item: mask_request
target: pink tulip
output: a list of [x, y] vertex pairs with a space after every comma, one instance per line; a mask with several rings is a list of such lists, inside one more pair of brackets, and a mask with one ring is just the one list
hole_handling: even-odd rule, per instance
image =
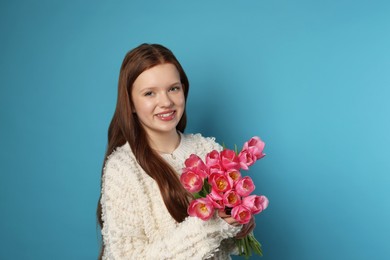
[[222, 194], [221, 196], [218, 192], [213, 189], [212, 190], [206, 197], [212, 202], [214, 208], [220, 209], [224, 208], [223, 199]]
[[213, 215], [214, 213], [214, 209], [212, 203], [206, 198], [198, 198], [200, 199], [192, 200], [188, 208], [188, 212], [189, 216], [197, 217], [200, 218], [205, 221], [210, 219]]
[[234, 169], [229, 169], [231, 170], [226, 171], [227, 176], [232, 180], [233, 184], [236, 184], [241, 178], [241, 174], [238, 170]]
[[223, 175], [225, 172], [222, 168], [212, 167], [214, 168], [209, 168], [209, 175], [212, 175], [214, 173]]
[[190, 168], [185, 168], [183, 171], [182, 175], [180, 176], [180, 180], [185, 189], [190, 192], [193, 193], [199, 192], [202, 189], [204, 180], [197, 172]]
[[251, 195], [242, 199], [242, 205], [246, 206], [249, 210], [250, 209], [252, 214], [257, 214], [264, 210], [268, 207], [269, 202], [267, 198], [268, 197], [263, 196]]
[[241, 224], [247, 224], [250, 220], [252, 217], [251, 211], [246, 207], [243, 205], [238, 205], [232, 209], [231, 214], [234, 219]]
[[245, 170], [248, 170], [249, 168], [249, 166], [253, 165], [256, 160], [257, 160], [256, 156], [246, 150], [242, 150], [239, 154], [238, 156], [241, 168]]
[[204, 163], [201, 158], [194, 154], [191, 154], [189, 158], [185, 160], [185, 166], [188, 168], [195, 168], [197, 169], [197, 173], [203, 178], [206, 178], [208, 175], [208, 169], [206, 165]]
[[255, 186], [252, 180], [249, 176], [246, 176], [244, 177], [236, 183], [235, 188], [237, 192], [240, 196], [246, 197], [247, 196], [252, 192], [254, 191], [255, 187]]
[[231, 189], [232, 187], [230, 182], [229, 181], [228, 177], [224, 174], [216, 173], [212, 173], [208, 179], [209, 182], [212, 188], [213, 189], [218, 192], [224, 192]]
[[222, 167], [226, 170], [234, 169], [239, 170], [240, 168], [240, 164], [239, 159], [235, 152], [232, 150], [230, 150], [226, 149], [228, 150], [223, 150], [221, 153], [221, 163]]
[[266, 155], [263, 152], [265, 145], [265, 144], [259, 137], [255, 136], [256, 137], [252, 137], [248, 142], [244, 143], [242, 150], [247, 150], [247, 152], [253, 155], [257, 160], [260, 159]]
[[233, 190], [229, 190], [231, 191], [227, 191], [224, 195], [223, 198], [224, 205], [227, 207], [231, 207], [231, 208], [236, 206], [240, 204], [241, 203], [241, 199], [239, 195]]
[[220, 155], [218, 151], [216, 150], [214, 150], [212, 151], [206, 155], [206, 166], [209, 168], [220, 168]]

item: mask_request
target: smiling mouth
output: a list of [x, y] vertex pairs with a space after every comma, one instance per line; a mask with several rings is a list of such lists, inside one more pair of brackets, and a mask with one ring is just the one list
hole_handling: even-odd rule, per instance
[[171, 111], [173, 112], [164, 113], [156, 114], [157, 117], [164, 120], [169, 120], [173, 118], [176, 112], [177, 111]]

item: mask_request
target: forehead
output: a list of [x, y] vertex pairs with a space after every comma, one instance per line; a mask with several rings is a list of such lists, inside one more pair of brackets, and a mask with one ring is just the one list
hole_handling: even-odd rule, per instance
[[180, 83], [180, 75], [177, 69], [173, 64], [169, 63], [162, 64], [158, 65], [144, 71], [138, 76], [134, 82], [133, 87], [138, 89], [140, 88], [161, 87], [168, 86], [173, 84]]

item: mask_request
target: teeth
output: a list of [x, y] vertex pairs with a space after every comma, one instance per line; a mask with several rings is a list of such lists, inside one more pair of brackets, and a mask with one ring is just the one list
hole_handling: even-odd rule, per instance
[[169, 112], [171, 113], [162, 114], [158, 114], [159, 117], [167, 117], [173, 114], [175, 112]]

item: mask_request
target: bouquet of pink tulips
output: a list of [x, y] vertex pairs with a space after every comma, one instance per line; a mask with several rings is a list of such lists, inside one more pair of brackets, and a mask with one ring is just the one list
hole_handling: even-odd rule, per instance
[[[255, 188], [253, 181], [249, 176], [243, 177], [240, 172], [241, 169], [246, 170], [258, 160], [266, 156], [263, 152], [265, 144], [259, 137], [253, 137], [243, 145], [241, 152], [225, 149], [220, 152], [214, 150], [207, 154], [204, 161], [196, 155], [192, 154], [185, 162], [185, 167], [180, 179], [185, 189], [193, 194], [195, 199], [189, 204], [188, 211], [188, 215], [198, 217], [205, 221], [211, 218], [216, 210], [224, 209], [229, 214], [238, 222], [242, 224], [247, 224], [255, 213], [256, 215], [268, 207], [268, 200], [265, 196], [251, 195]], [[252, 250], [257, 254], [262, 255], [261, 246], [252, 233], [241, 239], [235, 239], [240, 255], [247, 257], [252, 256]]]

